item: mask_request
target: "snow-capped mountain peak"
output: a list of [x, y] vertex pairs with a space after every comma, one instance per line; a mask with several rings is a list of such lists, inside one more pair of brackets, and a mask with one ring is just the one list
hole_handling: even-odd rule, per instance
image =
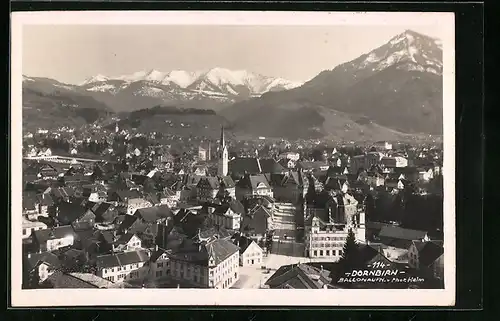
[[103, 75], [99, 74], [98, 75], [91, 77], [87, 79], [80, 84], [81, 86], [93, 83], [102, 82], [104, 82], [109, 80], [111, 79]]
[[218, 67], [206, 70], [193, 72], [182, 70], [175, 70], [164, 72], [154, 69], [136, 72], [131, 74], [114, 77], [108, 77], [100, 75], [87, 79], [82, 85], [87, 91], [106, 92], [116, 95], [124, 91], [129, 92], [136, 96], [145, 96], [159, 98], [171, 101], [181, 100], [181, 101], [205, 98], [228, 101], [234, 101], [235, 99], [259, 96], [270, 91], [279, 91], [291, 89], [300, 86], [301, 83], [293, 82], [282, 78], [270, 77], [240, 69], [234, 70]]
[[392, 38], [387, 43], [363, 56], [351, 62], [351, 66], [355, 66], [359, 69], [370, 69], [374, 71], [380, 71], [392, 66], [397, 66], [398, 69], [405, 69], [413, 71], [428, 72], [438, 74], [442, 74], [442, 48], [440, 44], [440, 40], [427, 36], [418, 33], [407, 29], [406, 31]]

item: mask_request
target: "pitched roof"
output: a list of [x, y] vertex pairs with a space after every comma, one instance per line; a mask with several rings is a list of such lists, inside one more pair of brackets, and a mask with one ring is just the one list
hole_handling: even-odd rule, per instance
[[60, 271], [56, 271], [50, 275], [44, 282], [50, 284], [54, 288], [99, 288], [99, 286], [86, 281], [73, 275], [64, 273]]
[[400, 239], [405, 240], [420, 240], [424, 238], [427, 234], [427, 232], [423, 231], [408, 229], [403, 228], [396, 226], [383, 226], [380, 231], [378, 236], [382, 238]]
[[151, 223], [157, 221], [157, 220], [166, 218], [173, 217], [174, 215], [172, 211], [168, 205], [159, 205], [161, 206], [156, 206], [145, 208], [137, 209], [133, 216], [135, 216], [142, 219], [143, 221]]
[[233, 237], [233, 241], [239, 248], [240, 255], [241, 254], [243, 254], [252, 243], [256, 243], [253, 240], [243, 235], [237, 234], [234, 236]]
[[140, 193], [136, 190], [117, 190], [116, 193], [118, 195], [121, 200], [129, 199], [140, 198], [142, 197]]
[[280, 164], [275, 160], [271, 158], [268, 158], [264, 159], [259, 159], [260, 166], [261, 170], [261, 173], [283, 173], [287, 172], [287, 169], [286, 169]]
[[291, 265], [286, 265], [281, 267], [267, 280], [265, 284], [272, 288], [282, 288], [305, 289], [320, 289], [330, 284], [331, 280], [328, 276], [329, 272], [325, 270], [321, 271], [322, 270], [306, 264], [293, 264]]
[[419, 264], [427, 267], [433, 263], [444, 253], [444, 249], [442, 245], [442, 242], [430, 241], [427, 242], [413, 241], [413, 244], [415, 244], [419, 253]]
[[[87, 213], [87, 209], [79, 204], [63, 202], [58, 205], [58, 209], [57, 220], [61, 223], [59, 224], [68, 225], [72, 223]], [[94, 215], [92, 211], [89, 211]]]
[[257, 174], [261, 173], [261, 169], [258, 158], [250, 157], [240, 157], [232, 160], [228, 162], [228, 170], [231, 174], [236, 175], [253, 174]]
[[267, 179], [264, 174], [259, 174], [255, 175], [245, 175], [245, 177], [239, 181], [238, 180], [237, 186], [243, 188], [252, 188], [250, 189], [255, 190], [260, 187], [258, 186], [262, 186], [265, 188], [271, 188]]
[[36, 241], [40, 244], [48, 242], [47, 241], [47, 240], [64, 238], [70, 235], [74, 237], [76, 236], [72, 226], [68, 225], [64, 226], [56, 227], [53, 228], [33, 231], [33, 236]]
[[48, 252], [43, 252], [41, 253], [31, 253], [26, 256], [24, 256], [24, 261], [26, 265], [27, 263], [27, 268], [30, 270], [34, 268], [40, 263], [45, 263], [52, 267], [57, 268], [61, 265], [61, 263], [58, 257], [54, 253]]
[[185, 238], [177, 250], [172, 253], [172, 257], [181, 260], [193, 262], [207, 266], [210, 257], [214, 258], [214, 264], [218, 265], [240, 249], [230, 241], [225, 239], [216, 239], [209, 242], [205, 242], [199, 243]]
[[136, 251], [132, 251], [116, 253], [98, 256], [96, 262], [98, 269], [116, 267], [131, 264], [145, 262], [149, 260], [149, 256], [146, 250], [137, 250]]

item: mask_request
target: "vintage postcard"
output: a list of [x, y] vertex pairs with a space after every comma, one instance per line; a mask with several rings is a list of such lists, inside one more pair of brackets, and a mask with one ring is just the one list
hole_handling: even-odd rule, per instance
[[454, 17], [453, 13], [276, 12], [25, 12], [12, 14], [11, 94], [12, 237], [11, 260], [12, 306], [181, 305], [314, 306], [451, 306], [455, 301], [455, 187]]

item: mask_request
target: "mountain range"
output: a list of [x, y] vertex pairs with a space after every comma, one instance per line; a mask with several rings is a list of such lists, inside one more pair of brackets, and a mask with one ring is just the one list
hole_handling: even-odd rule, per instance
[[[62, 108], [66, 118], [70, 109], [75, 114], [76, 107], [68, 109], [67, 105], [78, 106], [83, 110], [95, 110], [92, 115], [75, 116], [87, 121], [116, 112], [120, 113], [158, 106], [175, 106], [181, 108], [212, 109], [228, 121], [236, 134], [258, 136], [297, 138], [314, 138], [327, 137], [353, 140], [380, 139], [401, 139], [417, 135], [442, 135], [443, 108], [442, 103], [442, 48], [439, 40], [408, 30], [371, 51], [353, 60], [323, 71], [310, 80], [302, 84], [279, 78], [265, 76], [247, 71], [218, 68], [195, 72], [177, 70], [166, 72], [154, 70], [137, 72], [130, 75], [112, 77], [100, 75], [92, 77], [77, 85], [65, 84], [49, 78], [23, 77], [23, 107], [30, 109], [30, 119], [34, 119], [33, 106], [50, 106], [52, 118], [56, 117], [58, 108]], [[146, 118], [140, 127], [148, 128]]]
[[[258, 98], [239, 102], [223, 110], [222, 114], [238, 128], [258, 126], [263, 133], [272, 136], [282, 128], [306, 128], [299, 123], [291, 123], [279, 114], [292, 113], [306, 125], [306, 117], [314, 116], [317, 121], [307, 127], [307, 132], [315, 132], [320, 136], [340, 136], [344, 135], [360, 138], [369, 136], [372, 129], [386, 127], [391, 133], [428, 134], [442, 135], [443, 110], [442, 95], [442, 48], [439, 40], [408, 30], [391, 39], [381, 46], [351, 61], [342, 64], [330, 70], [325, 70], [302, 86], [282, 92], [267, 93]], [[341, 131], [338, 125], [345, 128]]]

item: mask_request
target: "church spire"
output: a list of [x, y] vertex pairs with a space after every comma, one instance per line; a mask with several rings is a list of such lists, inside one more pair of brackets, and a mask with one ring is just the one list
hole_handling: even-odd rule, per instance
[[224, 149], [225, 145], [225, 138], [224, 131], [224, 127], [222, 124], [221, 129], [220, 144], [221, 149]]
[[218, 163], [219, 161], [218, 168], [218, 175], [221, 176], [226, 176], [228, 173], [228, 152], [227, 147], [225, 143], [224, 131], [224, 127], [222, 125], [221, 128], [221, 132], [220, 143], [219, 158]]

